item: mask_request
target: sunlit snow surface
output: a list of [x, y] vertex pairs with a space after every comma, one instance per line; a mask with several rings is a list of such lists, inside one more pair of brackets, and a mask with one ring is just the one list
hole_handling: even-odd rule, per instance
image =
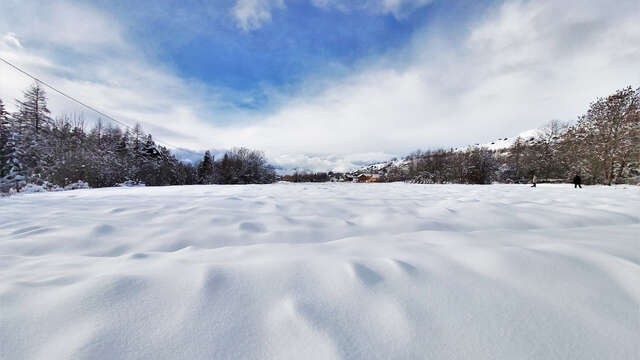
[[276, 184], [263, 186], [195, 186], [148, 188], [120, 188], [20, 195], [0, 200], [0, 359], [8, 359], [486, 359], [640, 359], [640, 187], [587, 187], [575, 191], [571, 185], [499, 185], [485, 186], [381, 184]]

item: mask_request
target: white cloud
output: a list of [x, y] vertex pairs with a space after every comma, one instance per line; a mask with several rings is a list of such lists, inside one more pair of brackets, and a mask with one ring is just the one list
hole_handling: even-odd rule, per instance
[[351, 1], [329, 0], [311, 0], [311, 2], [314, 6], [325, 9], [334, 9], [345, 12], [358, 11], [363, 11], [376, 14], [392, 14], [397, 18], [404, 18], [412, 12], [433, 2], [433, 0], [369, 0]]
[[269, 158], [270, 162], [286, 172], [292, 172], [294, 169], [301, 172], [306, 171], [311, 171], [315, 172], [322, 171], [332, 171], [343, 172], [368, 165], [374, 162], [381, 162], [386, 161], [394, 157], [393, 155], [380, 152], [373, 152], [369, 153], [360, 153], [340, 155], [324, 154], [310, 154], [294, 153], [275, 155]]
[[[361, 11], [372, 14], [392, 14], [398, 19], [406, 18], [411, 13], [417, 9], [429, 4], [434, 0], [370, 0], [352, 1], [330, 0], [309, 0], [313, 6], [324, 9], [335, 9], [342, 12]], [[275, 9], [285, 9], [285, 0], [236, 0], [235, 6], [231, 10], [238, 26], [245, 31], [251, 31], [259, 29], [263, 24], [272, 20], [272, 11]]]
[[72, 4], [65, 1], [53, 1], [49, 2], [31, 1], [3, 0], [1, 7], [3, 11], [0, 15], [0, 24], [4, 27], [8, 28], [23, 39], [28, 40], [33, 44], [39, 44], [45, 42], [51, 45], [73, 47], [78, 50], [93, 50], [95, 46], [109, 45], [114, 46], [123, 46], [120, 26], [111, 26], [118, 21], [109, 16], [90, 7], [76, 3]]
[[[407, 52], [408, 65], [391, 65], [386, 61], [360, 68], [350, 77], [336, 81], [322, 92], [293, 97], [282, 106], [281, 110], [248, 127], [223, 129], [223, 137], [282, 153], [333, 153], [344, 154], [377, 151], [394, 154], [404, 154], [418, 147], [451, 146], [490, 141], [500, 137], [511, 136], [523, 130], [538, 126], [552, 119], [572, 120], [585, 111], [590, 101], [627, 85], [640, 86], [640, 73], [636, 70], [640, 59], [640, 28], [635, 25], [640, 12], [640, 3], [633, 1], [620, 1], [613, 7], [602, 2], [585, 0], [564, 2], [546, 1], [520, 1], [508, 2], [473, 21], [460, 41], [450, 41], [442, 37], [443, 29], [426, 29], [416, 40], [414, 49]], [[307, 86], [314, 89], [318, 85], [312, 81]]]
[[[17, 47], [10, 41], [0, 41], [0, 56], [71, 95], [129, 124], [141, 121], [146, 129], [169, 144], [188, 144], [192, 147], [201, 148], [210, 146], [210, 139], [204, 136], [193, 136], [203, 129], [209, 134], [215, 128], [206, 122], [211, 106], [221, 102], [219, 92], [196, 81], [181, 79], [169, 69], [154, 61], [124, 38], [121, 24], [111, 17], [90, 7], [62, 1], [49, 4], [37, 2], [9, 0], [0, 4], [0, 34], [10, 34], [9, 38], [21, 40], [23, 47]], [[9, 100], [17, 97], [33, 81], [0, 62], [0, 96], [12, 111], [13, 102]], [[49, 90], [49, 106], [55, 114], [83, 112], [89, 122], [96, 119], [98, 115]], [[27, 17], [33, 21], [24, 22]], [[217, 118], [225, 118], [223, 113]]]
[[249, 31], [257, 29], [261, 27], [263, 23], [271, 21], [271, 13], [273, 9], [280, 8], [284, 8], [284, 0], [238, 0], [232, 9], [232, 13], [236, 20], [239, 27], [245, 31]]
[[378, 12], [385, 13], [391, 13], [397, 18], [402, 18], [408, 16], [410, 13], [419, 8], [429, 4], [434, 0], [383, 0], [377, 4]]
[[[178, 76], [140, 51], [124, 37], [122, 23], [89, 7], [59, 1], [43, 12], [32, 12], [35, 3], [10, 1], [0, 3], [0, 34], [11, 34], [24, 48], [16, 47], [12, 41], [0, 40], [0, 56], [18, 64], [83, 100], [125, 121], [142, 120], [156, 137], [178, 146], [195, 149], [247, 146], [264, 150], [272, 161], [278, 165], [316, 170], [343, 169], [368, 161], [403, 155], [417, 148], [483, 143], [535, 127], [552, 119], [571, 120], [584, 111], [590, 101], [627, 85], [640, 86], [640, 28], [636, 23], [640, 10], [640, 2], [621, 0], [615, 6], [594, 0], [550, 1], [510, 1], [472, 16], [457, 32], [442, 24], [433, 25], [418, 32], [411, 46], [394, 54], [362, 63], [346, 78], [307, 79], [294, 94], [272, 94], [280, 105], [266, 113], [257, 114], [234, 110], [218, 110], [210, 105], [221, 103], [221, 91]], [[0, 96], [8, 105], [30, 81], [0, 63]], [[55, 25], [71, 21], [68, 16], [90, 20], [82, 32], [67, 34], [72, 28], [56, 29]], [[51, 93], [51, 109], [56, 112], [80, 110], [77, 106]], [[34, 19], [35, 26], [20, 20], [28, 16]], [[234, 119], [212, 123], [210, 119]]]
[[15, 33], [11, 32], [5, 34], [2, 38], [3, 42], [8, 45], [11, 46], [18, 48], [22, 48], [22, 46]]

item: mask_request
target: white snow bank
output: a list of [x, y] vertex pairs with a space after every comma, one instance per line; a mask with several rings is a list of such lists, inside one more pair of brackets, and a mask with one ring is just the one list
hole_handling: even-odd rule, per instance
[[[49, 191], [45, 186], [33, 184], [29, 183], [30, 184], [27, 184], [22, 188], [19, 190], [23, 193], [33, 193], [44, 192]], [[17, 192], [13, 192], [14, 195]]]
[[540, 185], [537, 189], [516, 185], [481, 186], [384, 184], [278, 184], [261, 186], [205, 186], [118, 188], [18, 195], [0, 200], [0, 359], [328, 359], [337, 358], [364, 359], [414, 358], [427, 359], [637, 359], [640, 349], [640, 190], [636, 187], [587, 187], [578, 191], [567, 185]]
[[79, 182], [72, 183], [63, 187], [49, 182], [45, 182], [41, 185], [37, 184], [29, 183], [22, 187], [18, 193], [14, 188], [10, 189], [9, 193], [5, 193], [1, 195], [6, 195], [27, 194], [34, 193], [51, 192], [66, 191], [82, 189], [90, 189], [89, 183], [82, 181], [77, 181]]
[[145, 184], [136, 182], [132, 180], [128, 180], [124, 182], [117, 185], [119, 187], [142, 187], [146, 186]]
[[87, 182], [80, 180], [80, 181], [70, 184], [64, 187], [64, 190], [73, 190], [86, 189], [90, 189], [90, 187]]

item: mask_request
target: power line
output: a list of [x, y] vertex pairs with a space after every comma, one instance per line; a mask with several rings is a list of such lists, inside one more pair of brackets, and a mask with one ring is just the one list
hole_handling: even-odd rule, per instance
[[[118, 120], [107, 114], [65, 93], [51, 85], [30, 74], [22, 69], [3, 58], [0, 56], [0, 60], [14, 69], [39, 83], [40, 83], [68, 99], [79, 104], [112, 121], [123, 126], [128, 129], [132, 129], [132, 127], [123, 122]], [[161, 141], [156, 138], [155, 141], [159, 143], [178, 150], [178, 147], [163, 141]]]

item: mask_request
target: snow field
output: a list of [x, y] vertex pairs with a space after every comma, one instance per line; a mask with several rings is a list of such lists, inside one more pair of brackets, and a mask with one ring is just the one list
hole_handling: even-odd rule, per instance
[[640, 191], [637, 187], [587, 187], [578, 191], [567, 185], [540, 185], [535, 189], [518, 185], [465, 186], [457, 185], [359, 184], [277, 184], [258, 186], [198, 186], [96, 189], [20, 195], [0, 200], [0, 359], [240, 359], [391, 359], [637, 359], [640, 354]]

